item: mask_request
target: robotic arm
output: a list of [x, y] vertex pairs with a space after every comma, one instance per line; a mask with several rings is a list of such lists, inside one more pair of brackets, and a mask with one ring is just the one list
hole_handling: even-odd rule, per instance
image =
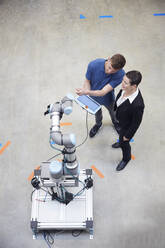
[[52, 141], [56, 144], [61, 146], [63, 145], [66, 147], [70, 148], [75, 146], [76, 142], [75, 135], [73, 134], [62, 134], [60, 130], [60, 121], [62, 118], [63, 114], [69, 115], [72, 111], [72, 100], [67, 97], [64, 97], [61, 102], [57, 102], [53, 104], [49, 105], [48, 104], [47, 110], [44, 114], [44, 115], [49, 114], [52, 121], [51, 124], [50, 133], [50, 137]]
[[60, 166], [58, 161], [54, 161], [50, 164], [49, 168], [51, 176], [55, 179], [56, 179], [62, 176], [62, 170], [64, 175], [73, 175], [75, 176], [79, 174], [79, 165], [75, 154], [76, 148], [75, 150], [76, 141], [75, 134], [71, 133], [72, 134], [63, 134], [60, 129], [60, 121], [62, 118], [63, 114], [69, 115], [72, 111], [73, 100], [71, 99], [67, 96], [65, 96], [61, 101], [50, 105], [48, 105], [47, 110], [43, 115], [50, 114], [51, 121], [50, 134], [50, 145], [52, 140], [54, 144], [56, 144], [60, 146], [64, 146], [63, 152], [64, 156], [63, 160], [63, 164]]

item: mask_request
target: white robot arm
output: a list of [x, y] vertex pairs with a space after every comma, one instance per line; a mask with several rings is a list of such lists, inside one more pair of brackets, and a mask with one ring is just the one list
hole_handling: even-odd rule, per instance
[[63, 134], [60, 129], [60, 121], [62, 118], [63, 114], [69, 115], [72, 111], [73, 100], [66, 96], [60, 101], [50, 105], [48, 105], [47, 110], [44, 114], [50, 114], [51, 121], [50, 136], [50, 145], [53, 140], [53, 143], [60, 146], [64, 146], [63, 153], [64, 154], [63, 165], [61, 162], [61, 167], [58, 161], [54, 161], [50, 164], [49, 168], [51, 176], [54, 178], [59, 179], [60, 176], [62, 176], [62, 170], [64, 175], [73, 175], [75, 176], [79, 174], [79, 165], [76, 156], [75, 151], [77, 150], [75, 149], [76, 141], [75, 134], [71, 133], [72, 134]]

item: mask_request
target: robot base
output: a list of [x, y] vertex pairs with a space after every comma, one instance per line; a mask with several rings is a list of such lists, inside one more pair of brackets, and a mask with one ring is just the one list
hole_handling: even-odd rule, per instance
[[[90, 234], [90, 238], [93, 239], [93, 187], [84, 190], [81, 195], [77, 196], [67, 205], [51, 199], [51, 196], [42, 190], [35, 190], [32, 196], [31, 224], [31, 227], [34, 234], [36, 234], [40, 231], [47, 230], [87, 230]], [[81, 170], [79, 175], [79, 179], [84, 182], [87, 177], [93, 173], [91, 169], [86, 170]], [[68, 187], [67, 190], [74, 194], [79, 191], [83, 187], [80, 182], [78, 187]], [[44, 190], [47, 190], [46, 186]]]

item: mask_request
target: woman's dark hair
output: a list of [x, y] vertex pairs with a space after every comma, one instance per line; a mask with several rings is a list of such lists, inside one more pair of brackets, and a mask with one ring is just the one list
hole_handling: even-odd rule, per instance
[[130, 84], [133, 85], [137, 85], [138, 86], [142, 79], [142, 76], [140, 72], [138, 71], [132, 70], [134, 71], [130, 71], [126, 73], [126, 77], [130, 80]]

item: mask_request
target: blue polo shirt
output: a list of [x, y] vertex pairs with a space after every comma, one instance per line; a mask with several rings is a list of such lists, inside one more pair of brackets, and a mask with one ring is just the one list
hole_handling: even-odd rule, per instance
[[[122, 81], [123, 78], [125, 74], [125, 70], [121, 69], [115, 73], [111, 74], [107, 74], [106, 75], [104, 66], [106, 61], [105, 59], [101, 59], [99, 58], [89, 63], [86, 74], [86, 77], [89, 81], [90, 79], [91, 90], [101, 90], [105, 85], [109, 84], [113, 89], [119, 85]], [[92, 96], [92, 98], [102, 105], [109, 106], [115, 99], [114, 90], [112, 90], [112, 91], [105, 95], [101, 97], [98, 97]]]

